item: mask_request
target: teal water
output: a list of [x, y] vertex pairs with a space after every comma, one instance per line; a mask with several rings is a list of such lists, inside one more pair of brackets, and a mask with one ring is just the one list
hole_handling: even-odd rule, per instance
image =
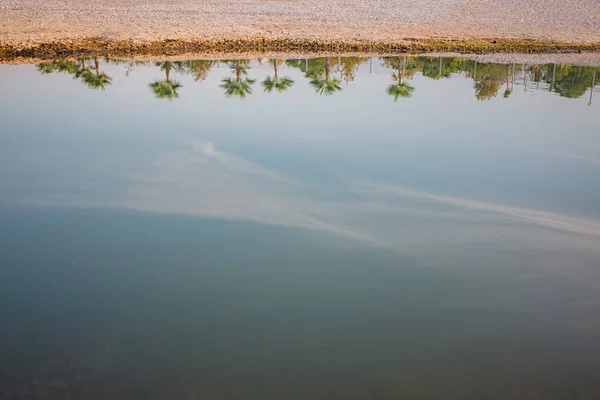
[[595, 68], [569, 65], [493, 64], [458, 58], [415, 57], [196, 61], [151, 63], [91, 59], [0, 67], [0, 211], [0, 399], [597, 399], [600, 393], [600, 117], [595, 98], [600, 88]]

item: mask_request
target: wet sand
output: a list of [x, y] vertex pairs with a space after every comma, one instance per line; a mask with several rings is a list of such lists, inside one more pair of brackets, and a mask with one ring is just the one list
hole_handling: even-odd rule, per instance
[[135, 0], [124, 2], [117, 0], [0, 0], [0, 56], [9, 57], [61, 54], [75, 54], [79, 52], [120, 52], [185, 51], [206, 49], [277, 49], [292, 48], [320, 50], [386, 50], [400, 49], [466, 51], [563, 51], [600, 49], [600, 2], [596, 0], [421, 0], [405, 1], [363, 0], [205, 0], [201, 1], [171, 0]]

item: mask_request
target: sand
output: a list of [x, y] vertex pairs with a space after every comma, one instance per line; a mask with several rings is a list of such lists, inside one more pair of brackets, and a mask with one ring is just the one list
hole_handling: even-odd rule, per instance
[[[343, 50], [378, 50], [378, 45], [385, 44], [386, 50], [403, 49], [416, 43], [418, 50], [452, 50], [477, 50], [483, 43], [485, 51], [504, 50], [522, 51], [533, 45], [532, 51], [555, 50], [600, 50], [600, 0], [305, 0], [128, 0], [0, 0], [0, 56], [11, 57], [62, 54], [75, 54], [79, 51], [142, 52], [166, 50], [185, 51], [214, 47], [222, 50], [253, 47], [278, 48], [292, 47], [334, 50], [348, 44]], [[458, 43], [458, 47], [444, 46], [439, 43]]]

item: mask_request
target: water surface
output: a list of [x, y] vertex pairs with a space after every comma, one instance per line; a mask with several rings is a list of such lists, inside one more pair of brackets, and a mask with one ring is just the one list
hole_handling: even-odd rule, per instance
[[36, 65], [0, 66], [0, 122], [0, 399], [467, 399], [595, 399], [600, 392], [600, 119], [597, 104], [596, 68], [569, 65], [493, 64], [459, 58], [401, 57], [372, 58], [342, 57], [293, 60], [202, 60], [147, 63], [94, 59], [48, 62]]

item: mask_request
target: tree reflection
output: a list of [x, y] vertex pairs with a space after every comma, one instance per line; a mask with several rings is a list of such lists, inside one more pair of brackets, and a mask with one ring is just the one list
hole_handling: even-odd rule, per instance
[[173, 70], [181, 71], [184, 69], [183, 63], [179, 62], [172, 62], [166, 61], [164, 62], [158, 62], [154, 64], [162, 69], [161, 70], [165, 72], [165, 80], [157, 80], [149, 84], [149, 86], [157, 98], [162, 99], [166, 98], [170, 101], [174, 98], [178, 98], [179, 96], [177, 90], [183, 86], [179, 82], [170, 79], [170, 72]]
[[488, 100], [496, 96], [505, 79], [506, 70], [506, 66], [500, 64], [478, 63], [478, 75], [474, 82], [475, 96], [480, 101]]
[[71, 60], [61, 60], [57, 61], [43, 62], [37, 64], [37, 70], [43, 74], [48, 74], [57, 72], [61, 72], [69, 74], [74, 74], [80, 69], [80, 64], [75, 61]]
[[514, 65], [507, 65], [506, 68], [507, 69], [506, 76], [506, 87], [504, 92], [503, 95], [504, 98], [509, 98], [512, 93], [511, 78], [511, 72], [514, 72]]
[[94, 69], [86, 64], [86, 59], [82, 58], [77, 61], [73, 60], [62, 60], [38, 63], [37, 66], [37, 70], [43, 74], [48, 74], [58, 72], [65, 73], [73, 76], [73, 79], [79, 79], [91, 89], [104, 90], [106, 86], [111, 84], [112, 78], [105, 73], [100, 71], [100, 64], [99, 60], [96, 56], [94, 59]]
[[322, 71], [317, 70], [307, 73], [307, 77], [310, 78], [310, 84], [315, 89], [315, 93], [322, 95], [330, 95], [338, 91], [342, 90], [340, 86], [340, 80], [336, 78], [331, 78], [331, 69], [330, 58], [326, 57], [324, 62]]
[[450, 78], [452, 73], [465, 72], [468, 65], [468, 60], [460, 58], [430, 57], [423, 56], [417, 58], [416, 62], [423, 75], [424, 76], [436, 80], [444, 78]]
[[221, 88], [225, 89], [225, 97], [236, 97], [243, 99], [253, 92], [251, 87], [256, 81], [246, 77], [249, 64], [249, 60], [236, 60], [228, 63], [230, 67], [235, 73], [235, 78], [227, 78], [222, 80]]
[[553, 90], [560, 95], [558, 96], [569, 98], [578, 98], [584, 95], [591, 86], [594, 73], [594, 68], [580, 66], [566, 65], [556, 65], [554, 74], [553, 75], [554, 86]]
[[397, 72], [392, 73], [392, 78], [397, 82], [388, 86], [387, 91], [388, 95], [394, 97], [394, 101], [397, 101], [399, 97], [406, 98], [411, 97], [414, 90], [414, 88], [402, 80], [405, 73], [406, 63], [406, 57], [404, 57], [402, 61], [398, 55], [397, 60]]
[[590, 95], [589, 99], [588, 106], [591, 106], [592, 104], [592, 98], [595, 86], [597, 68], [594, 68], [593, 76], [592, 78], [592, 82], [590, 90]]
[[91, 67], [84, 67], [79, 71], [79, 75], [82, 81], [87, 84], [89, 88], [97, 90], [105, 90], [105, 86], [111, 84], [112, 78], [105, 73], [99, 71], [99, 61], [96, 56], [94, 59], [94, 70], [92, 71]]
[[360, 65], [370, 60], [368, 57], [341, 57], [338, 62], [341, 69], [341, 79], [346, 82], [347, 85], [350, 82], [355, 80], [356, 74]]
[[213, 61], [209, 60], [191, 60], [185, 62], [185, 67], [187, 68], [187, 72], [194, 77], [194, 81], [204, 81], [208, 73], [211, 69], [214, 63]]
[[[414, 87], [405, 82], [416, 74], [436, 80], [448, 78], [455, 74], [462, 74], [473, 81], [474, 94], [477, 100], [484, 101], [497, 97], [503, 87], [502, 96], [508, 98], [514, 96], [515, 85], [522, 86], [525, 92], [533, 90], [550, 91], [566, 98], [580, 98], [590, 90], [588, 105], [591, 105], [596, 81], [596, 69], [592, 67], [556, 64], [509, 64], [487, 63], [460, 57], [438, 57], [401, 55], [381, 58], [384, 67], [393, 69], [392, 77], [395, 83], [386, 87], [386, 93], [396, 100], [413, 96]], [[300, 70], [318, 95], [330, 95], [341, 90], [341, 81], [350, 82], [355, 80], [361, 63], [369, 62], [371, 74], [373, 58], [361, 57], [323, 57], [310, 59], [269, 59], [272, 70], [260, 83], [265, 92], [285, 92], [295, 85], [294, 80], [287, 76], [280, 76], [281, 65]], [[100, 70], [99, 58], [80, 58], [76, 60], [56, 60], [37, 63], [36, 68], [42, 74], [63, 73], [79, 80], [91, 89], [102, 90], [112, 83], [112, 78]], [[169, 99], [178, 98], [178, 91], [183, 85], [170, 77], [173, 71], [193, 76], [194, 81], [204, 81], [216, 62], [209, 60], [190, 60], [186, 61], [169, 61], [153, 63], [165, 73], [165, 79], [155, 81], [149, 85], [156, 97]], [[232, 71], [233, 76], [221, 80], [220, 88], [225, 89], [225, 96], [243, 99], [252, 94], [252, 87], [256, 81], [247, 77], [250, 60], [225, 61]], [[128, 66], [126, 76], [138, 65], [145, 63], [137, 61], [121, 61], [107, 58], [106, 61], [116, 65], [124, 64]]]
[[264, 87], [264, 91], [269, 93], [274, 90], [281, 93], [293, 86], [294, 82], [291, 78], [287, 77], [280, 78], [278, 74], [278, 65], [282, 64], [284, 60], [273, 59], [269, 61], [273, 67], [274, 71], [273, 78], [269, 75], [262, 82], [262, 86]]

